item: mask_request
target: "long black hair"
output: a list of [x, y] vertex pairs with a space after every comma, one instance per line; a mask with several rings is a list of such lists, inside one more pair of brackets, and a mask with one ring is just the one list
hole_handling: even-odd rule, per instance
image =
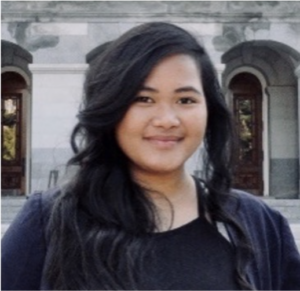
[[53, 289], [135, 289], [139, 267], [147, 251], [145, 236], [156, 230], [155, 217], [155, 208], [144, 189], [132, 179], [128, 166], [127, 158], [120, 149], [115, 139], [115, 129], [125, 114], [144, 81], [155, 65], [165, 57], [176, 54], [187, 54], [194, 59], [199, 68], [208, 110], [207, 128], [204, 142], [206, 151], [205, 166], [205, 183], [209, 193], [204, 202], [213, 220], [223, 221], [235, 228], [238, 235], [238, 243], [236, 247], [236, 280], [242, 289], [251, 289], [244, 275], [248, 257], [247, 238], [242, 228], [225, 209], [224, 205], [230, 194], [232, 161], [231, 155], [232, 131], [231, 118], [222, 95], [215, 71], [208, 55], [202, 46], [186, 31], [172, 24], [156, 22], [139, 25], [132, 29], [110, 44], [92, 63], [86, 77], [84, 96], [81, 109], [78, 115], [78, 123], [72, 132], [71, 143], [74, 153], [68, 164], [78, 168], [77, 173], [69, 184], [61, 190], [61, 194], [56, 200], [49, 222], [47, 266], [45, 272], [48, 281]]

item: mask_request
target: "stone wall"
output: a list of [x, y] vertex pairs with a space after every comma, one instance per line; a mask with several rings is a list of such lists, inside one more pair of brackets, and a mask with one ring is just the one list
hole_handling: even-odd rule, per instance
[[153, 21], [169, 21], [177, 24], [187, 29], [196, 35], [206, 46], [215, 61], [219, 62], [222, 54], [240, 43], [251, 40], [270, 39], [281, 42], [300, 51], [300, 24], [299, 20], [300, 2], [296, 1], [190, 1], [127, 1], [123, 2], [111, 1], [2, 1], [2, 38], [14, 42], [33, 53], [35, 63], [80, 63], [85, 62], [85, 55], [98, 45], [114, 39], [132, 27], [142, 22]]
[[76, 115], [79, 108], [82, 95], [82, 87], [84, 79], [84, 75], [87, 65], [77, 64], [63, 64], [47, 65], [33, 64], [29, 66], [33, 73], [32, 124], [32, 167], [31, 186], [33, 191], [46, 189], [50, 181], [50, 171], [58, 171], [59, 178], [63, 178], [65, 171], [65, 165], [67, 161], [71, 156], [70, 143], [69, 144], [71, 132], [76, 123]]
[[[155, 21], [165, 21], [174, 23], [190, 31], [206, 48], [216, 66], [221, 64], [223, 55], [238, 47], [241, 58], [257, 69], [264, 66], [266, 82], [277, 79], [275, 86], [289, 86], [281, 95], [269, 95], [269, 114], [267, 122], [269, 123], [270, 177], [270, 194], [277, 197], [285, 198], [298, 196], [299, 191], [299, 114], [297, 110], [297, 78], [292, 79], [300, 51], [300, 1], [123, 1], [2, 1], [2, 39], [17, 44], [33, 55], [32, 115], [32, 191], [47, 188], [50, 170], [59, 168], [63, 172], [62, 166], [70, 155], [68, 136], [76, 120], [75, 117], [81, 95], [87, 54], [98, 46], [115, 39], [124, 32], [142, 22]], [[249, 47], [255, 48], [258, 42], [264, 46], [264, 42], [276, 44], [272, 47], [268, 45], [269, 50], [256, 48], [255, 52], [260, 56], [259, 63], [253, 63], [249, 51]], [[194, 158], [189, 164], [190, 171], [199, 170]], [[283, 49], [288, 48], [287, 52], [278, 55], [278, 43]], [[294, 81], [287, 85], [284, 78]], [[238, 46], [248, 43], [248, 48]], [[235, 60], [230, 65], [233, 69]], [[279, 69], [285, 73], [280, 74]]]

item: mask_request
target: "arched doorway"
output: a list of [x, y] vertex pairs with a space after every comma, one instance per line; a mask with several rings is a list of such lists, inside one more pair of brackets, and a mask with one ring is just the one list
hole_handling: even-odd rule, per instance
[[1, 45], [2, 49], [1, 54], [2, 59], [1, 66], [2, 67], [1, 80], [2, 85], [1, 90], [1, 103], [2, 109], [1, 132], [1, 161], [2, 195], [22, 195], [30, 192], [30, 138], [31, 102], [30, 94], [31, 88], [31, 73], [28, 68], [28, 64], [32, 62], [32, 55], [21, 47], [13, 43], [2, 40]]
[[[298, 102], [297, 79], [294, 73], [296, 67], [300, 60], [300, 54], [294, 49], [278, 42], [267, 40], [258, 40], [256, 41], [244, 42], [232, 48], [222, 56], [222, 61], [225, 65], [225, 69], [223, 73], [223, 82], [227, 100], [233, 109], [233, 97], [230, 87], [232, 79], [237, 75], [241, 73], [250, 73], [258, 79], [261, 85], [262, 93], [262, 118], [263, 122], [262, 131], [262, 147], [264, 151], [262, 156], [263, 168], [263, 195], [286, 199], [298, 197], [299, 189], [299, 123]], [[245, 186], [241, 189], [247, 189]]]
[[238, 138], [238, 149], [236, 157], [236, 162], [237, 160], [234, 176], [234, 187], [246, 190], [256, 195], [262, 195], [263, 191], [263, 162], [262, 139], [262, 87], [255, 75], [248, 73], [239, 73], [230, 81], [229, 88], [231, 91], [235, 125]]
[[26, 81], [24, 79], [21, 75], [15, 72], [4, 72], [1, 76], [2, 87], [1, 94], [2, 121], [1, 124], [1, 148], [2, 152], [1, 157], [1, 164], [2, 168], [1, 172], [2, 188], [3, 193], [10, 194], [24, 194], [26, 186], [25, 181], [26, 133], [26, 98], [24, 91], [27, 87]]

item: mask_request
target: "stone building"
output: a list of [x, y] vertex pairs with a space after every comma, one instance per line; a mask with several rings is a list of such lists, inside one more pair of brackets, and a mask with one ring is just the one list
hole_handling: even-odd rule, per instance
[[[160, 21], [171, 22], [188, 30], [205, 46], [214, 63], [228, 103], [233, 113], [240, 142], [235, 182], [235, 186], [266, 197], [299, 199], [300, 115], [300, 1], [128, 1], [2, 1], [2, 181], [3, 193], [28, 193], [51, 187], [64, 176], [65, 163], [70, 156], [69, 135], [76, 121], [76, 115], [80, 101], [85, 72], [89, 62], [102, 46], [137, 24], [150, 21]], [[202, 173], [194, 156], [189, 163], [190, 172]]]

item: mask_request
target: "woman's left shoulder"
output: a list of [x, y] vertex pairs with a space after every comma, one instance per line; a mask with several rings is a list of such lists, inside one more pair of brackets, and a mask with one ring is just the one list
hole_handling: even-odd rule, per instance
[[251, 194], [242, 190], [232, 189], [231, 192], [231, 199], [229, 199], [228, 207], [235, 212], [240, 216], [244, 217], [245, 219], [249, 219], [253, 222], [257, 220], [261, 221], [262, 219], [271, 221], [275, 223], [280, 221], [283, 217], [281, 213], [277, 210], [268, 205], [266, 201], [262, 197]]
[[[254, 279], [259, 290], [299, 290], [300, 286], [300, 279], [299, 275], [300, 269], [300, 256], [292, 233], [287, 219], [278, 211], [269, 206], [264, 199], [240, 190], [232, 190], [229, 201], [227, 205], [230, 212], [244, 229], [250, 241], [254, 251], [256, 268], [252, 266], [250, 274]], [[257, 268], [261, 271], [258, 273], [255, 271]], [[234, 232], [230, 231], [234, 238]]]

